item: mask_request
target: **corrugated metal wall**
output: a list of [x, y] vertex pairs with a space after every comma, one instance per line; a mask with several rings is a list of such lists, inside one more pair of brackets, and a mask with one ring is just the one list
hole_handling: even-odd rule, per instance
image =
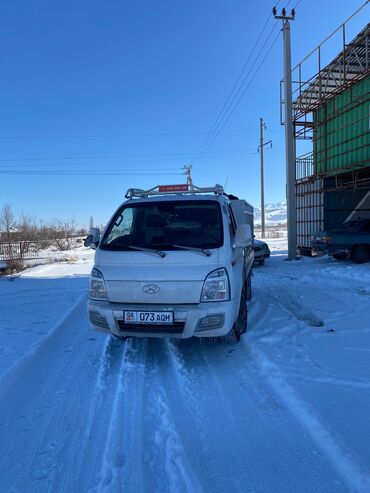
[[297, 244], [298, 248], [311, 248], [310, 237], [315, 233], [323, 230], [324, 224], [323, 197], [323, 183], [321, 179], [313, 181], [296, 182], [296, 199], [297, 221]]
[[349, 168], [370, 166], [370, 77], [367, 77], [329, 101], [314, 112], [315, 129], [314, 134], [314, 168], [316, 173], [335, 174], [348, 171]]

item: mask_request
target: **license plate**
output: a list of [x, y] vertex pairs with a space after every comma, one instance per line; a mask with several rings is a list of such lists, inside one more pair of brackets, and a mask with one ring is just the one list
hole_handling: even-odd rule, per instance
[[173, 324], [173, 312], [163, 312], [141, 311], [124, 311], [124, 322], [127, 324], [157, 324], [162, 325], [169, 324]]

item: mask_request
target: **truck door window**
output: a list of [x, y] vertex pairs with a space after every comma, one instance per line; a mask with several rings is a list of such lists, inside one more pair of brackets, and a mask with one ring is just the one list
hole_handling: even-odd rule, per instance
[[118, 238], [128, 237], [132, 234], [133, 218], [134, 216], [132, 208], [126, 208], [119, 214], [115, 218], [112, 222], [110, 234], [108, 243], [111, 243]]

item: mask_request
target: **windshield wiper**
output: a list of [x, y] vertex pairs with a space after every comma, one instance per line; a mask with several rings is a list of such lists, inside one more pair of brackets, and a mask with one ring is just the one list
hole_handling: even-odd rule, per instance
[[162, 258], [166, 256], [165, 252], [164, 251], [152, 249], [141, 247], [130, 245], [125, 245], [125, 247], [132, 249], [149, 253], [155, 254], [161, 257]]
[[203, 254], [203, 255], [207, 256], [207, 257], [211, 255], [211, 251], [202, 248], [192, 247], [181, 245], [173, 244], [172, 247], [181, 249], [186, 250], [192, 251]]

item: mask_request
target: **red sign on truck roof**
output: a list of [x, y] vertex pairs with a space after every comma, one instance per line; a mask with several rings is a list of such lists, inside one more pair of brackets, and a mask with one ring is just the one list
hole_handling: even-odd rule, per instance
[[159, 192], [175, 192], [188, 191], [188, 184], [178, 184], [176, 185], [160, 185], [159, 188]]

